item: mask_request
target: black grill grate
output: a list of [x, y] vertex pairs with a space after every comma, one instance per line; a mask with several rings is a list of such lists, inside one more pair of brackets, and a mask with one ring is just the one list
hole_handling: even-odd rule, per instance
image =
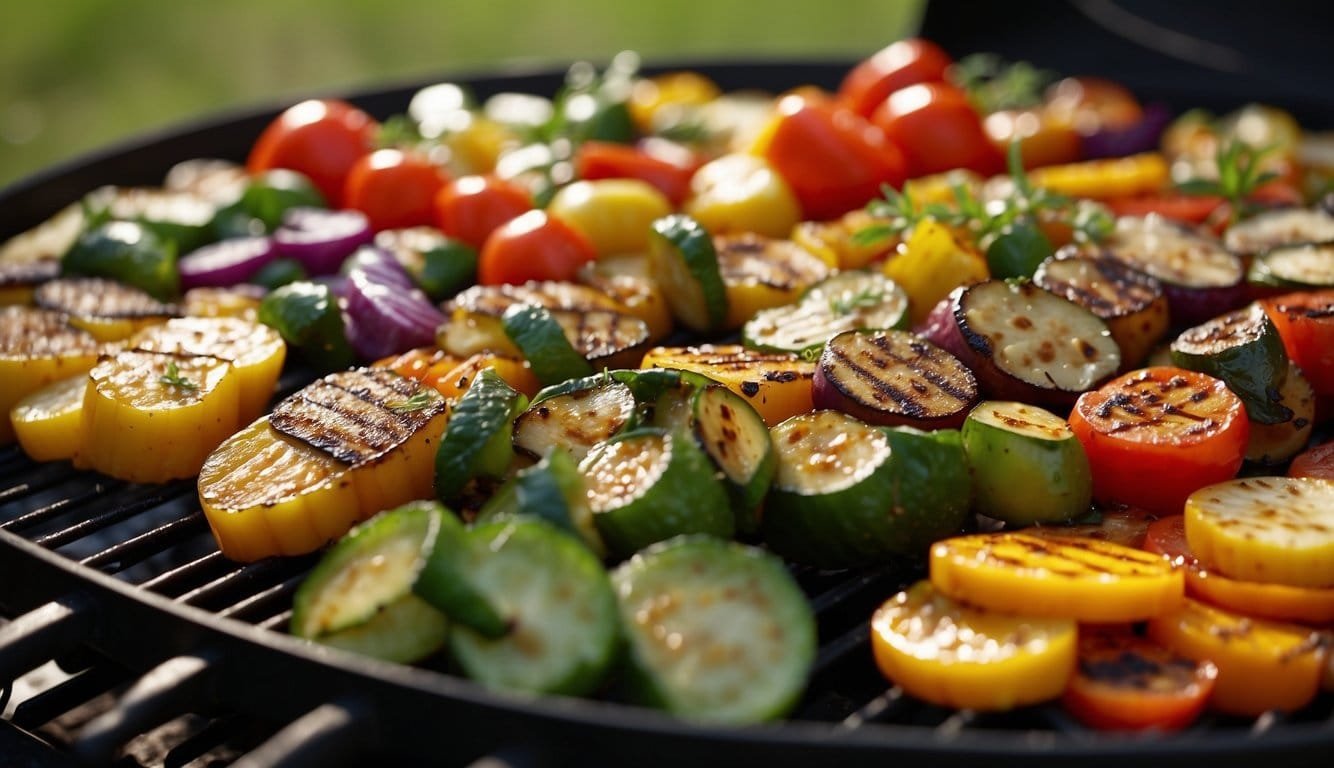
[[[189, 482], [152, 486], [127, 485], [60, 465], [33, 465], [11, 448], [0, 454], [0, 611], [17, 619], [0, 629], [0, 680], [7, 681], [51, 660], [61, 669], [59, 683], [10, 704], [9, 737], [49, 742], [51, 765], [68, 753], [96, 763], [119, 755], [123, 765], [264, 764], [279, 758], [294, 764], [354, 763], [359, 755], [463, 764], [488, 751], [503, 750], [534, 764], [614, 764], [636, 740], [669, 742], [668, 751], [641, 757], [644, 764], [690, 759], [726, 763], [738, 754], [775, 753], [765, 758], [782, 766], [826, 758], [848, 762], [879, 761], [889, 756], [949, 763], [986, 755], [1061, 760], [1077, 756], [1169, 758], [1181, 752], [1203, 751], [1225, 760], [1236, 756], [1235, 748], [1315, 760], [1334, 749], [1334, 708], [1328, 696], [1290, 721], [1272, 714], [1251, 721], [1210, 716], [1181, 736], [1116, 740], [1086, 731], [1052, 704], [1001, 714], [956, 712], [918, 702], [882, 680], [871, 660], [867, 620], [873, 608], [918, 572], [911, 565], [837, 574], [793, 568], [817, 616], [822, 640], [808, 693], [789, 722], [773, 729], [706, 731], [612, 703], [532, 702], [490, 696], [435, 669], [394, 668], [305, 647], [281, 637], [293, 593], [314, 560], [309, 557], [234, 564], [216, 551]], [[433, 710], [474, 731], [472, 739], [398, 738], [403, 722], [417, 721], [428, 735]], [[358, 749], [336, 748], [352, 731]]]

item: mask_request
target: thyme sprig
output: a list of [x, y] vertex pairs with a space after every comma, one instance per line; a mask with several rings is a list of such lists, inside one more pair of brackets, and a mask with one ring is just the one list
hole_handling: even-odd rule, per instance
[[831, 296], [829, 300], [829, 308], [832, 313], [839, 316], [847, 315], [857, 309], [870, 308], [875, 307], [883, 301], [884, 297], [882, 289], [866, 287], [853, 294]]
[[159, 377], [159, 382], [167, 386], [171, 386], [190, 391], [198, 390], [199, 386], [193, 381], [183, 375], [180, 371], [178, 365], [174, 360], [167, 364], [166, 373]]
[[435, 398], [433, 397], [431, 392], [425, 389], [419, 389], [418, 391], [406, 399], [387, 404], [387, 407], [392, 411], [399, 414], [405, 414], [421, 410], [432, 404]]
[[1279, 177], [1277, 173], [1262, 170], [1262, 162], [1267, 155], [1274, 151], [1275, 145], [1257, 148], [1234, 138], [1216, 152], [1217, 179], [1193, 179], [1179, 183], [1176, 190], [1188, 195], [1221, 197], [1228, 202], [1228, 224], [1249, 216], [1261, 209], [1249, 200], [1258, 188]]

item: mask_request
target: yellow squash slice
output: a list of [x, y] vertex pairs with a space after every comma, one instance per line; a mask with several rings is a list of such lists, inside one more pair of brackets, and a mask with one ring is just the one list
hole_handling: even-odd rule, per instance
[[[24, 397], [54, 382], [87, 372], [94, 366], [105, 347], [87, 332], [71, 327], [62, 313], [52, 311], [16, 306], [0, 308], [0, 407], [6, 415]], [[11, 442], [15, 437], [9, 419], [0, 419], [0, 444]]]
[[1108, 542], [1091, 539], [1052, 539], [1017, 533], [971, 535], [944, 540], [933, 545], [930, 556], [930, 580], [935, 587], [952, 598], [992, 610], [1034, 616], [1066, 617], [1088, 622], [1122, 622], [1143, 620], [1170, 612], [1179, 606], [1184, 596], [1184, 575], [1162, 556]]
[[783, 353], [766, 353], [748, 349], [738, 345], [705, 345], [697, 347], [658, 347], [647, 352], [641, 364], [642, 368], [663, 368], [692, 371], [717, 381], [745, 397], [771, 427], [793, 416], [813, 410], [812, 387], [815, 363], [801, 360], [795, 355]]
[[10, 420], [19, 444], [27, 455], [35, 461], [53, 461], [73, 458], [79, 449], [81, 437], [83, 404], [89, 377], [81, 374], [51, 384], [21, 399], [10, 412]]

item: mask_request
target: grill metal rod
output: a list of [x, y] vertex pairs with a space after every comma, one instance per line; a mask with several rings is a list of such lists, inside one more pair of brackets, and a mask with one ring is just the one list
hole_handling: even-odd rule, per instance
[[0, 627], [0, 682], [9, 682], [63, 653], [78, 647], [93, 624], [93, 609], [88, 601], [76, 594], [43, 605]]

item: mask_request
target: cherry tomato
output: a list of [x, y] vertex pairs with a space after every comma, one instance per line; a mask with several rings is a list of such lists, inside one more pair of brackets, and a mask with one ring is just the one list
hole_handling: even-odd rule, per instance
[[342, 199], [344, 207], [361, 211], [367, 215], [372, 228], [376, 231], [432, 224], [435, 197], [447, 181], [442, 170], [422, 156], [393, 149], [382, 149], [363, 156], [353, 165], [348, 174]]
[[341, 207], [346, 177], [354, 164], [373, 149], [373, 138], [378, 125], [368, 114], [345, 102], [337, 100], [308, 100], [290, 107], [267, 126], [253, 147], [247, 161], [247, 170], [252, 174], [275, 168], [285, 168], [305, 174], [318, 188], [332, 206]]
[[872, 121], [884, 131], [889, 140], [902, 149], [908, 164], [909, 176], [916, 177], [963, 167], [986, 176], [998, 173], [1005, 167], [1002, 153], [995, 148], [983, 128], [981, 119], [962, 90], [944, 83], [921, 83], [894, 91], [873, 114]]
[[519, 284], [532, 280], [569, 280], [574, 278], [580, 267], [596, 258], [596, 253], [592, 244], [581, 234], [568, 225], [540, 210], [532, 210], [500, 226], [487, 239], [481, 252], [478, 271], [478, 282], [483, 285], [506, 284]]
[[779, 102], [778, 115], [766, 128], [756, 143], [755, 152], [765, 158], [793, 190], [807, 219], [828, 220], [860, 207], [877, 196], [883, 184], [900, 187], [904, 180], [904, 159], [899, 149], [885, 138], [884, 133], [852, 111], [788, 95]]
[[983, 124], [987, 135], [999, 154], [1004, 155], [1013, 141], [1018, 139], [1024, 166], [1027, 170], [1042, 166], [1071, 163], [1080, 159], [1082, 155], [1080, 135], [1071, 127], [1048, 120], [1041, 112], [1034, 110], [1003, 110], [986, 115]]
[[574, 162], [576, 175], [585, 180], [595, 180], [613, 178], [628, 178], [641, 180], [657, 188], [674, 206], [679, 207], [689, 194], [691, 178], [699, 164], [688, 152], [671, 160], [628, 145], [605, 142], [589, 141], [583, 143], [576, 152]]
[[893, 92], [907, 86], [923, 82], [943, 81], [946, 69], [953, 63], [948, 54], [937, 45], [924, 39], [915, 38], [895, 42], [857, 65], [845, 77], [838, 90], [838, 97], [845, 106], [864, 117], [869, 117], [880, 104]]
[[1194, 721], [1203, 709], [1213, 689], [1218, 672], [1217, 667], [1210, 661], [1198, 662], [1172, 652], [1152, 641], [1124, 631], [1080, 631], [1076, 671], [1066, 689], [1062, 702], [1072, 715], [1090, 727], [1107, 730], [1179, 730]]
[[1334, 395], [1334, 289], [1289, 294], [1265, 300], [1262, 305], [1279, 332], [1289, 357], [1305, 374], [1315, 392], [1322, 396]]
[[1295, 457], [1290, 464], [1288, 472], [1288, 477], [1307, 477], [1334, 480], [1334, 440], [1311, 448]]
[[480, 250], [490, 234], [500, 226], [533, 208], [532, 199], [526, 190], [517, 184], [491, 176], [464, 176], [445, 185], [435, 197], [435, 223], [441, 231]]
[[1237, 580], [1203, 568], [1196, 558], [1187, 541], [1183, 515], [1173, 515], [1151, 523], [1145, 536], [1144, 549], [1167, 557], [1185, 570], [1187, 592], [1192, 597], [1238, 613], [1270, 619], [1320, 625], [1334, 623], [1334, 588], [1315, 588]]
[[1240, 468], [1249, 436], [1249, 424], [1242, 402], [1220, 380], [1200, 373], [1172, 367], [1152, 367], [1122, 375], [1097, 390], [1082, 394], [1069, 417], [1070, 426], [1085, 449], [1093, 475], [1094, 499], [1104, 503], [1122, 503], [1166, 514], [1181, 513], [1187, 497], [1198, 488], [1232, 478]]
[[1189, 195], [1174, 193], [1158, 193], [1152, 194], [1112, 198], [1104, 201], [1108, 208], [1118, 216], [1131, 216], [1142, 217], [1154, 213], [1181, 222], [1194, 225], [1204, 224], [1224, 203], [1223, 197], [1200, 195]]

